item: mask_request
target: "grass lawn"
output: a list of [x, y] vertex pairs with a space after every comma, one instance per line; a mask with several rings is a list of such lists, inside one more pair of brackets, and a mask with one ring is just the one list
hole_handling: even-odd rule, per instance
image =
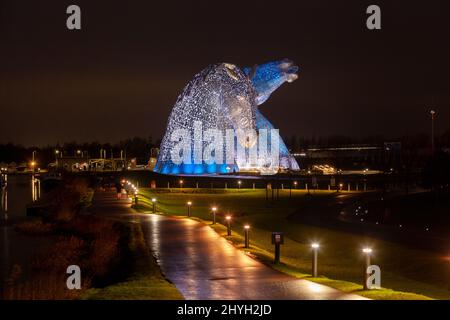
[[[151, 212], [151, 198], [157, 198], [157, 211], [167, 214], [182, 216], [187, 214], [186, 201], [193, 201], [191, 212], [193, 216], [208, 223], [212, 219], [210, 208], [214, 205], [218, 207], [217, 221], [223, 223], [225, 214], [233, 215], [233, 235], [229, 238], [237, 247], [242, 247], [243, 224], [251, 224], [250, 234], [251, 252], [265, 263], [289, 274], [321, 283], [349, 292], [353, 292], [373, 299], [426, 299], [427, 297], [439, 299], [450, 299], [449, 280], [449, 262], [447, 258], [433, 252], [410, 249], [398, 244], [372, 238], [291, 222], [286, 219], [292, 212], [300, 210], [312, 197], [316, 200], [328, 201], [331, 192], [327, 191], [316, 192], [309, 196], [302, 190], [292, 190], [293, 196], [290, 200], [288, 190], [280, 190], [280, 200], [273, 202], [265, 200], [265, 191], [248, 189], [211, 190], [207, 189], [170, 189], [140, 189], [138, 208], [143, 211]], [[382, 287], [387, 289], [363, 291], [361, 286], [363, 257], [360, 249], [367, 245], [374, 249], [372, 263], [380, 266]], [[273, 251], [271, 231], [282, 231], [285, 235], [285, 243], [281, 249], [282, 264], [276, 266], [272, 266]], [[319, 255], [319, 278], [310, 278], [311, 256], [310, 245], [313, 241], [321, 244]], [[220, 234], [226, 237], [226, 228], [218, 223], [214, 228]]]
[[132, 269], [132, 275], [125, 281], [99, 289], [97, 288], [89, 289], [87, 294], [82, 298], [96, 300], [176, 300], [183, 299], [183, 297], [176, 287], [163, 276], [158, 265], [147, 249], [140, 225], [135, 224], [130, 226], [131, 230], [131, 237], [129, 246], [132, 257], [131, 258], [133, 262]]

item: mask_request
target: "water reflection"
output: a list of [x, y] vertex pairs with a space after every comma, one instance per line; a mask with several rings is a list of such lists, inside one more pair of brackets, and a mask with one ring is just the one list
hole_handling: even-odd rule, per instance
[[41, 193], [41, 190], [40, 179], [36, 178], [33, 174], [31, 181], [31, 185], [32, 199], [33, 202], [37, 201], [40, 197]]
[[41, 198], [41, 182], [39, 178], [33, 176], [23, 175], [12, 176], [2, 175], [3, 183], [0, 189], [0, 223], [4, 223], [9, 220], [17, 221], [26, 217], [26, 205], [31, 202], [35, 202]]
[[41, 186], [39, 178], [28, 175], [3, 175], [3, 183], [0, 189], [0, 291], [5, 281], [9, 276], [12, 268], [15, 264], [22, 266], [24, 274], [26, 274], [32, 257], [39, 253], [47, 247], [52, 240], [48, 238], [39, 238], [29, 237], [19, 233], [14, 230], [14, 224], [22, 220], [26, 219], [26, 205], [33, 201], [38, 200], [41, 196]]

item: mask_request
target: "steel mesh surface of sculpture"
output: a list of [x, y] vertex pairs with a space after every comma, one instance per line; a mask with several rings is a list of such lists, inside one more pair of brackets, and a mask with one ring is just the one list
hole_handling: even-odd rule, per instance
[[[285, 82], [293, 82], [297, 77], [298, 67], [287, 59], [241, 69], [232, 64], [224, 63], [210, 65], [195, 76], [188, 84], [178, 98], [169, 117], [167, 128], [161, 144], [160, 152], [153, 171], [166, 174], [217, 174], [244, 171], [243, 167], [239, 166], [239, 159], [234, 158], [223, 163], [211, 163], [207, 161], [187, 161], [180, 163], [172, 161], [173, 149], [177, 142], [171, 138], [175, 130], [183, 130], [190, 135], [186, 138], [192, 145], [199, 141], [206, 145], [209, 141], [203, 141], [202, 132], [209, 129], [227, 130], [274, 129], [273, 125], [266, 119], [258, 109], [258, 106], [267, 100], [271, 93]], [[280, 137], [279, 142], [279, 168], [298, 170], [299, 166]], [[190, 148], [188, 158], [194, 158], [195, 148]], [[235, 138], [236, 145], [246, 143]], [[200, 124], [203, 130], [193, 130]]]

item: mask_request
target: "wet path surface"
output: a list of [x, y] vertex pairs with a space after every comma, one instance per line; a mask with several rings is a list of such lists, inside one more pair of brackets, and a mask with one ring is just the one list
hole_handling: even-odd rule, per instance
[[143, 217], [142, 222], [147, 240], [159, 263], [164, 273], [176, 286], [186, 299], [361, 299], [361, 296], [346, 294], [337, 290], [305, 280], [296, 279], [272, 269], [253, 259], [237, 249], [216, 233], [208, 226], [192, 220], [155, 215]]
[[153, 254], [157, 259], [165, 276], [173, 282], [185, 298], [190, 300], [195, 299], [363, 299], [360, 296], [349, 294], [305, 280], [297, 279], [274, 270], [253, 259], [233, 246], [206, 225], [189, 219], [180, 219], [168, 216], [136, 213], [130, 207], [130, 202], [123, 200], [117, 200], [113, 192], [96, 192], [95, 205], [89, 210], [95, 214], [108, 216], [112, 218], [123, 219], [141, 223], [147, 243]]

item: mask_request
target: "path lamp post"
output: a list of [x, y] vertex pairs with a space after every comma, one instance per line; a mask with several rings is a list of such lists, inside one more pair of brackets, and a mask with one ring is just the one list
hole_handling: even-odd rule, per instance
[[226, 216], [227, 224], [227, 235], [230, 236], [231, 236], [231, 216], [229, 215]]
[[153, 208], [153, 213], [156, 213], [156, 198], [152, 198]]
[[211, 224], [216, 224], [216, 215], [217, 207], [213, 207], [211, 208], [213, 215], [213, 223]]
[[244, 231], [245, 239], [244, 244], [245, 248], [249, 248], [249, 232], [250, 226], [248, 225], [244, 225]]
[[363, 248], [362, 251], [363, 252], [365, 256], [364, 267], [364, 275], [363, 279], [364, 281], [363, 286], [364, 290], [368, 290], [367, 281], [369, 276], [368, 272], [368, 268], [371, 264], [371, 259], [372, 249], [367, 247], [365, 248]]
[[238, 189], [242, 188], [241, 187], [241, 183], [242, 183], [239, 179], [238, 184]]
[[297, 183], [298, 185], [297, 181], [294, 181], [294, 188], [297, 189]]
[[183, 180], [179, 180], [180, 188], [181, 190], [183, 187], [184, 180], [183, 182]]
[[191, 207], [192, 203], [193, 202], [189, 201], [187, 203], [187, 216], [190, 217], [191, 215]]
[[272, 244], [275, 245], [274, 260], [274, 264], [278, 264], [280, 261], [280, 247], [283, 243], [284, 245], [284, 236], [282, 232], [273, 232], [272, 235]]
[[62, 154], [60, 150], [58, 149], [56, 149], [55, 152], [55, 166], [57, 166], [58, 161], [58, 157], [60, 156], [60, 153], [62, 157]]
[[138, 191], [136, 188], [134, 192], [134, 198], [136, 206], [138, 203]]
[[318, 275], [317, 269], [318, 263], [318, 250], [320, 246], [318, 243], [313, 243], [311, 244], [312, 252], [312, 275], [313, 277], [317, 277]]

